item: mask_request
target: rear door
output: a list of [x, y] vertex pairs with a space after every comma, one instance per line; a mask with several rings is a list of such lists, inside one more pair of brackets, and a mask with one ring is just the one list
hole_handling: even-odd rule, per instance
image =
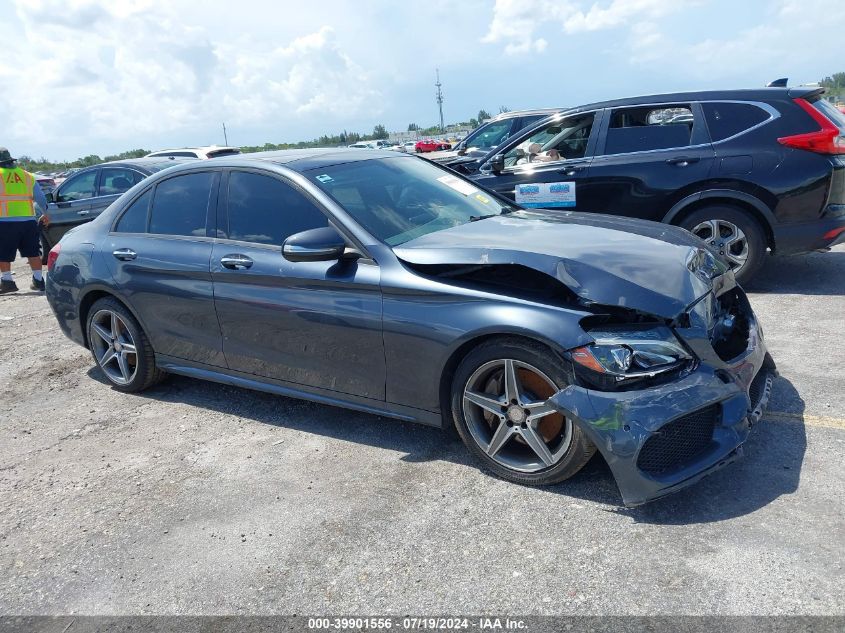
[[74, 226], [89, 221], [91, 217], [92, 202], [97, 192], [98, 179], [101, 169], [93, 168], [78, 173], [65, 181], [54, 191], [53, 202], [48, 204], [47, 214], [50, 220], [49, 226], [46, 230], [42, 229], [42, 233], [50, 247], [58, 243], [64, 234]]
[[225, 367], [220, 329], [214, 307], [212, 282], [209, 266], [213, 240], [209, 232], [214, 220], [220, 172], [215, 170], [178, 174], [160, 181], [139, 195], [119, 217], [101, 248], [115, 281], [115, 285], [139, 317], [157, 355], [204, 365]]
[[223, 348], [229, 369], [292, 383], [381, 400], [385, 397], [385, 364], [382, 334], [382, 304], [379, 267], [371, 261], [290, 262], [282, 256], [281, 247], [286, 237], [304, 230], [328, 226], [330, 220], [320, 206], [295, 185], [272, 173], [247, 170], [230, 170], [221, 195], [229, 212], [219, 217], [211, 265], [216, 306], [223, 337]]
[[597, 140], [597, 134], [600, 112], [586, 112], [551, 121], [541, 127], [503, 147], [504, 168], [497, 172], [491, 171], [488, 164], [483, 171], [473, 177], [480, 185], [492, 189], [526, 207], [559, 208], [582, 210], [582, 186], [588, 176], [592, 152]]
[[695, 183], [706, 180], [711, 174], [714, 166], [714, 151], [709, 139], [699, 104], [671, 103], [666, 104], [613, 108], [606, 111], [595, 155], [591, 163], [588, 182], [579, 201], [579, 210], [613, 214], [660, 221], [676, 202], [686, 195], [685, 189]]

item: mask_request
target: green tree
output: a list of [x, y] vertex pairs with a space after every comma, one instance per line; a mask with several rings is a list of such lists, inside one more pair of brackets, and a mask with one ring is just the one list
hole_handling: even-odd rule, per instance
[[373, 139], [388, 139], [389, 135], [384, 125], [379, 124], [374, 127], [372, 135]]
[[487, 119], [491, 118], [491, 117], [490, 113], [483, 109], [481, 109], [478, 113], [477, 118], [479, 123], [480, 123]]
[[506, 113], [512, 111], [506, 106], [502, 105], [500, 106], [499, 107], [499, 113], [501, 114]]
[[416, 123], [410, 123], [408, 126], [407, 131], [410, 132], [418, 131], [419, 127]]

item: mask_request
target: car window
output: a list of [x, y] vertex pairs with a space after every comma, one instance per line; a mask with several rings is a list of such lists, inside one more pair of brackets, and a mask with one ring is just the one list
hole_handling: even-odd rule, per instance
[[770, 114], [757, 106], [746, 103], [733, 103], [703, 102], [702, 106], [712, 142], [716, 142], [730, 137], [749, 129], [770, 118]]
[[583, 158], [586, 154], [587, 146], [595, 117], [595, 113], [588, 113], [556, 120], [540, 128], [516, 146], [505, 152], [505, 167], [512, 167], [520, 165]]
[[114, 231], [120, 233], [145, 233], [147, 229], [147, 225], [149, 205], [152, 194], [152, 189], [148, 189], [129, 206], [124, 212], [116, 224]]
[[56, 199], [57, 202], [67, 202], [91, 198], [95, 196], [95, 183], [98, 170], [95, 169], [75, 176], [65, 182], [59, 189]]
[[491, 149], [498, 146], [509, 137], [513, 124], [513, 119], [508, 119], [489, 123], [475, 135], [471, 135], [466, 142], [466, 146], [470, 148], [487, 149]]
[[317, 206], [292, 186], [270, 176], [246, 172], [235, 171], [230, 173], [228, 187], [228, 228], [227, 235], [229, 239], [281, 246], [286, 238], [298, 232], [328, 226], [327, 216], [320, 211]]
[[212, 150], [206, 153], [207, 158], [213, 158], [227, 156], [237, 155], [241, 153], [239, 149], [235, 148], [226, 148], [228, 149]]
[[143, 176], [138, 172], [125, 168], [103, 168], [98, 192], [100, 196], [113, 195], [123, 193], [142, 180]]
[[170, 152], [165, 152], [155, 153], [148, 156], [152, 157], [188, 157], [197, 158], [198, 156], [197, 152], [187, 151], [174, 151]]
[[664, 105], [659, 107], [652, 106], [631, 108], [620, 108], [612, 111], [605, 146], [604, 154], [609, 155], [689, 146], [691, 140], [694, 117], [689, 105]]
[[206, 219], [214, 176], [214, 172], [201, 172], [176, 176], [160, 182], [156, 187], [151, 211], [149, 233], [160, 234], [202, 237], [206, 235]]

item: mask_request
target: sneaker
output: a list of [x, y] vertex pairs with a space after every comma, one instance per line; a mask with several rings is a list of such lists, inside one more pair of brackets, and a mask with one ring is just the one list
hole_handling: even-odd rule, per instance
[[45, 283], [43, 277], [40, 281], [33, 278], [30, 288], [37, 291], [45, 291]]
[[18, 288], [14, 281], [4, 280], [0, 280], [0, 294], [5, 294], [19, 291]]

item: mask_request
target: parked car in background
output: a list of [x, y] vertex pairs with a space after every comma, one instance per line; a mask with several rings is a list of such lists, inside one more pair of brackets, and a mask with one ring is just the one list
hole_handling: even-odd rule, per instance
[[370, 142], [366, 141], [360, 141], [346, 146], [351, 149], [376, 149]]
[[788, 254], [825, 249], [845, 240], [845, 116], [822, 97], [824, 88], [769, 88], [652, 95], [591, 104], [561, 113], [519, 133], [482, 159], [478, 171], [470, 175], [474, 181], [527, 207], [556, 207], [660, 221], [689, 229], [730, 262], [741, 283], [751, 279], [763, 263], [767, 253]]
[[431, 152], [450, 149], [451, 145], [447, 142], [441, 140], [429, 139], [421, 139], [416, 142], [414, 148], [417, 153]]
[[174, 165], [195, 160], [195, 158], [153, 157], [109, 162], [76, 171], [53, 191], [47, 194], [50, 223], [48, 227], [41, 226], [42, 255], [45, 262], [49, 251], [71, 228], [90, 221], [96, 217], [121, 195], [153, 173]]
[[462, 166], [461, 173], [469, 173], [477, 168], [480, 159], [513, 135], [544, 118], [563, 110], [562, 107], [557, 109], [541, 109], [509, 112], [500, 114], [490, 119], [479, 126], [453, 147], [451, 152], [439, 155], [432, 159], [439, 163], [454, 168]]
[[56, 186], [56, 182], [53, 176], [41, 174], [34, 174], [37, 183], [42, 190], [45, 194], [53, 191]]
[[545, 486], [571, 478], [599, 451], [615, 476], [625, 504], [634, 505], [680, 490], [738, 458], [752, 425], [760, 419], [769, 397], [775, 367], [749, 302], [728, 267], [685, 230], [608, 216], [518, 210], [506, 200], [431, 162], [393, 152], [330, 149], [271, 152], [183, 165], [149, 177], [91, 223], [67, 235], [49, 254], [46, 296], [64, 334], [89, 350], [108, 384], [118, 391], [139, 392], [157, 383], [169, 372], [454, 429], [481, 466], [512, 482]]
[[221, 146], [207, 146], [205, 147], [185, 148], [165, 150], [161, 150], [150, 153], [145, 157], [150, 158], [174, 157], [181, 158], [190, 158], [209, 159], [240, 154], [241, 150], [237, 147]]
[[416, 142], [414, 141], [407, 141], [402, 144], [403, 150], [404, 151], [408, 153], [414, 153], [416, 150]]

